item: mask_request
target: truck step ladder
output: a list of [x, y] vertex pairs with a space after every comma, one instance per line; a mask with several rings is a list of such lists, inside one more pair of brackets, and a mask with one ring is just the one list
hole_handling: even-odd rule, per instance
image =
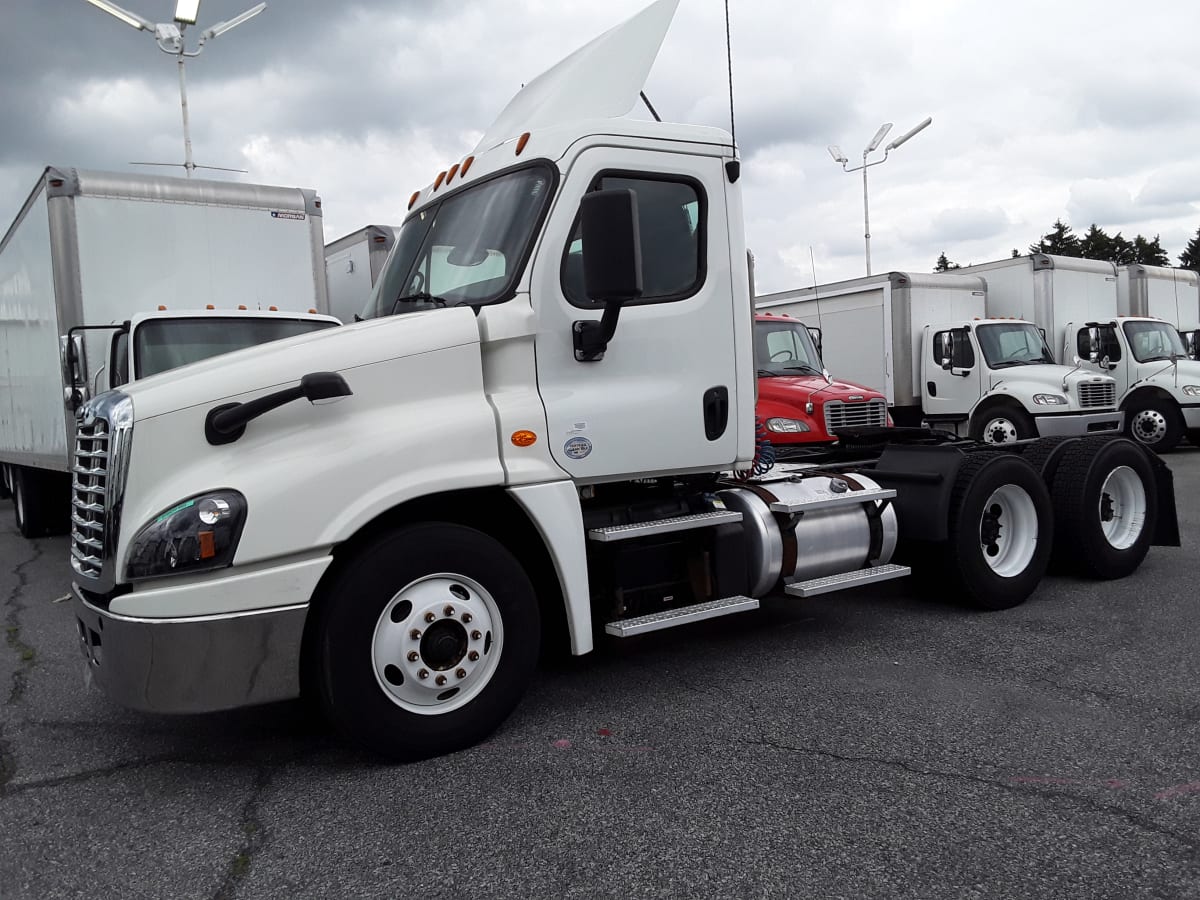
[[734, 613], [756, 609], [760, 606], [758, 599], [742, 596], [733, 596], [685, 607], [665, 610], [637, 617], [617, 620], [606, 624], [604, 629], [608, 634], [623, 638]]
[[839, 493], [822, 491], [816, 498], [794, 502], [775, 501], [770, 504], [770, 509], [774, 512], [792, 514], [825, 509], [852, 504], [891, 499], [896, 496], [896, 489], [869, 489]]
[[907, 576], [911, 571], [910, 567], [893, 564], [884, 564], [844, 573], [797, 582], [785, 586], [785, 592], [792, 596], [809, 597]]
[[696, 514], [672, 517], [644, 522], [590, 529], [588, 533], [589, 539], [601, 542], [621, 541], [650, 535], [702, 528], [742, 521], [742, 513], [730, 510], [719, 510]]

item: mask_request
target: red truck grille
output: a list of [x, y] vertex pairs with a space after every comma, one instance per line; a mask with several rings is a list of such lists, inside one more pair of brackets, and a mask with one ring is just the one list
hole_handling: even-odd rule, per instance
[[828, 401], [824, 403], [824, 413], [826, 430], [831, 434], [842, 428], [865, 427], [885, 427], [887, 423], [887, 409], [885, 400], [877, 398], [869, 401], [859, 402]]

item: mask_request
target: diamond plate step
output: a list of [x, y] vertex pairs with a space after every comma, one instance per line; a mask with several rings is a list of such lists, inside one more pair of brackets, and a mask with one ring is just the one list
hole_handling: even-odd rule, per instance
[[708, 512], [684, 516], [679, 516], [639, 523], [590, 529], [588, 535], [591, 540], [603, 542], [626, 540], [654, 534], [674, 532], [742, 521], [742, 513], [730, 510]]
[[756, 609], [760, 606], [758, 599], [742, 596], [734, 596], [690, 606], [658, 612], [633, 618], [616, 620], [605, 625], [605, 631], [609, 634], [623, 638], [647, 632], [668, 628], [734, 613]]
[[771, 503], [770, 507], [773, 512], [788, 513], [797, 513], [871, 501], [890, 499], [896, 497], [896, 489], [866, 489], [857, 491], [847, 491], [843, 493], [836, 493], [829, 491], [818, 491], [816, 498], [797, 502], [777, 501]]
[[793, 596], [806, 597], [843, 590], [867, 584], [900, 578], [909, 575], [911, 571], [909, 567], [892, 564], [886, 564], [844, 573], [785, 585], [785, 592]]

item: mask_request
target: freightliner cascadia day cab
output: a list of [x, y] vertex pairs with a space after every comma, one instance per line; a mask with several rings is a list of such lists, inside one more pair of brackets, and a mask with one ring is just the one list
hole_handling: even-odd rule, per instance
[[968, 267], [957, 271], [980, 275], [987, 281], [987, 307], [989, 315], [1013, 315], [1030, 319], [1043, 329], [1062, 363], [1076, 362], [1082, 371], [1109, 374], [1116, 380], [1117, 399], [1128, 434], [1159, 453], [1173, 448], [1185, 433], [1200, 442], [1200, 363], [1191, 358], [1175, 324], [1151, 317], [1119, 315], [1118, 268], [1111, 262], [1037, 254]]
[[911, 561], [931, 567], [938, 597], [990, 609], [1014, 607], [1034, 591], [1053, 552], [1096, 577], [1120, 577], [1138, 568], [1151, 543], [1178, 544], [1170, 470], [1135, 441], [1090, 437], [998, 448], [919, 429], [845, 430], [822, 466], [784, 464], [752, 481], [756, 455], [753, 320], [736, 151], [726, 131], [629, 118], [675, 10], [676, 0], [660, 0], [525, 85], [469, 154], [413, 196], [365, 321], [204, 362], [97, 397], [83, 406], [77, 440], [96, 464], [78, 473], [71, 557], [79, 643], [96, 683], [123, 705], [164, 713], [214, 710], [306, 695], [345, 736], [393, 759], [412, 759], [462, 748], [487, 737], [515, 707], [532, 677], [542, 644], [588, 654], [602, 635], [619, 638], [755, 608], [770, 593], [800, 598], [906, 575]]
[[1118, 315], [1161, 319], [1174, 325], [1179, 330], [1190, 359], [1200, 359], [1200, 272], [1188, 269], [1132, 264], [1117, 267]]
[[1036, 437], [1081, 435], [1119, 430], [1120, 418], [1115, 405], [1116, 388], [1113, 379], [1095, 372], [1083, 372], [1056, 364], [1040, 332], [1029, 321], [991, 320], [985, 305], [985, 285], [979, 277], [892, 272], [756, 298], [756, 309], [788, 314], [821, 331], [825, 359], [840, 376], [881, 389], [897, 424], [913, 426], [922, 422], [988, 443], [1003, 443]]
[[331, 314], [343, 322], [352, 322], [363, 313], [385, 261], [394, 243], [396, 230], [389, 226], [367, 225], [326, 245], [324, 250], [326, 283]]
[[879, 391], [831, 377], [823, 364], [820, 350], [808, 328], [800, 321], [784, 315], [761, 313], [755, 316], [754, 338], [758, 380], [757, 417], [768, 440], [778, 449], [777, 458], [791, 456], [790, 452], [822, 447], [836, 441], [838, 431], [847, 428], [882, 427], [890, 424], [886, 400]]
[[124, 383], [220, 353], [339, 324], [328, 315], [322, 256], [320, 201], [308, 190], [50, 167], [45, 170], [0, 243], [0, 484], [11, 496], [18, 529], [27, 537], [68, 531], [76, 410], [87, 398]]

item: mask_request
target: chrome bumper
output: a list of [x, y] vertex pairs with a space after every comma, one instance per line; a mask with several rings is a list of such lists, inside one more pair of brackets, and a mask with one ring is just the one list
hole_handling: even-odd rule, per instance
[[133, 709], [164, 713], [200, 713], [298, 697], [300, 648], [308, 604], [232, 614], [168, 619], [140, 618], [113, 614], [88, 603], [76, 585], [71, 585], [80, 645], [94, 679], [114, 702]]
[[1034, 420], [1040, 436], [1044, 437], [1071, 436], [1079, 436], [1096, 433], [1116, 433], [1122, 430], [1124, 413], [1116, 410], [1103, 412], [1038, 415]]

